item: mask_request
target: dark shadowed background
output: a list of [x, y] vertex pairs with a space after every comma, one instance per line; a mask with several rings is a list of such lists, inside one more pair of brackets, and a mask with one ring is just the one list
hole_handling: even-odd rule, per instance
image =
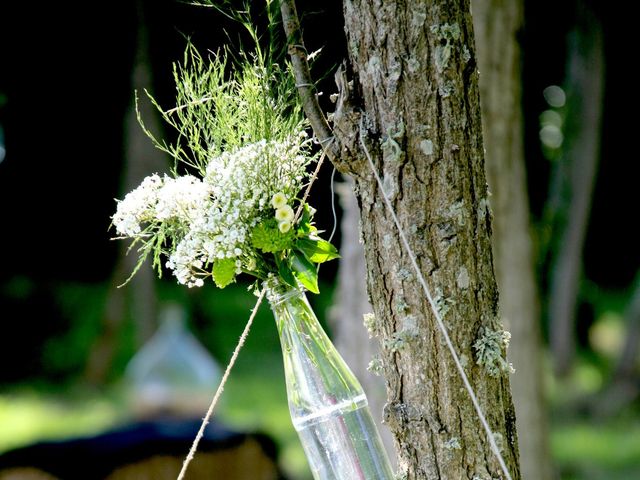
[[[142, 44], [149, 89], [167, 109], [173, 106], [172, 62], [181, 60], [187, 37], [202, 51], [216, 50], [228, 42], [236, 48], [247, 41], [241, 28], [216, 11], [169, 0], [117, 2], [2, 2], [0, 9], [0, 328], [0, 420], [3, 408], [17, 416], [16, 402], [35, 402], [88, 387], [99, 397], [121, 377], [125, 364], [144, 338], [132, 314], [121, 322], [107, 372], [99, 381], [87, 371], [88, 358], [103, 333], [111, 286], [125, 279], [113, 272], [122, 249], [110, 237], [109, 225], [116, 198], [123, 198], [125, 157], [130, 139], [126, 120], [133, 103], [136, 54]], [[603, 420], [608, 443], [625, 444], [625, 452], [602, 453], [604, 460], [593, 469], [580, 469], [581, 456], [594, 460], [591, 450], [571, 447], [582, 438], [592, 439], [593, 407], [614, 377], [616, 363], [628, 335], [626, 319], [640, 262], [638, 219], [638, 157], [636, 143], [637, 77], [630, 72], [636, 42], [631, 39], [636, 19], [617, 2], [527, 0], [525, 4], [525, 27], [521, 34], [526, 162], [538, 278], [543, 304], [541, 327], [549, 337], [548, 319], [544, 306], [551, 293], [550, 274], [559, 239], [558, 220], [569, 214], [571, 201], [553, 189], [566, 152], [555, 136], [541, 143], [544, 111], [555, 111], [563, 121], [558, 132], [567, 140], [572, 134], [569, 108], [545, 97], [545, 88], [565, 85], [571, 33], [583, 8], [591, 8], [602, 28], [605, 84], [600, 152], [584, 243], [579, 290], [575, 300], [578, 355], [570, 376], [551, 382], [552, 410], [562, 416], [567, 410], [578, 417], [577, 423], [554, 430], [554, 451], [564, 478], [607, 478], [608, 460], [624, 462], [625, 475], [640, 475], [640, 430], [638, 416], [640, 381], [637, 355], [632, 356], [632, 380], [637, 392]], [[253, 298], [240, 286], [224, 294], [209, 285], [199, 292], [182, 290], [169, 276], [156, 284], [159, 301], [171, 299], [184, 302], [190, 315], [190, 327], [223, 364], [245, 320]], [[336, 92], [332, 73], [346, 55], [340, 1], [299, 2], [308, 50], [322, 49], [314, 66], [324, 108], [330, 111], [329, 94]], [[263, 324], [247, 347], [245, 364], [233, 393], [271, 388], [267, 385], [281, 380], [277, 339], [265, 311]], [[277, 430], [286, 417], [274, 417], [271, 423], [256, 419], [261, 413], [242, 410], [240, 400], [230, 414], [234, 421], [269, 430], [279, 440], [288, 436]], [[330, 302], [337, 264], [322, 269], [323, 295], [313, 301], [321, 313]], [[330, 167], [326, 166], [314, 191], [313, 205], [330, 205]], [[252, 362], [264, 358], [278, 380], [261, 383], [251, 376]], [[0, 451], [21, 444], [7, 427], [0, 427]], [[321, 229], [332, 230], [331, 208], [321, 208], [317, 220]], [[581, 385], [569, 399], [555, 393], [563, 390], [564, 383]], [[260, 394], [284, 404], [283, 385], [275, 394]], [[168, 161], [159, 155], [156, 171], [167, 171]], [[38, 438], [21, 430], [22, 443]], [[630, 429], [620, 427], [618, 412]], [[256, 23], [265, 21], [256, 8]]]

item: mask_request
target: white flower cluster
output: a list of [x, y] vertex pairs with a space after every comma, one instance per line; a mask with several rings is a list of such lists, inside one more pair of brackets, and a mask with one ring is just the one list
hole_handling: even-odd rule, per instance
[[114, 226], [120, 235], [143, 239], [152, 237], [161, 231], [164, 237], [172, 239], [166, 266], [172, 270], [179, 283], [190, 286], [202, 286], [204, 277], [210, 273], [205, 269], [219, 259], [235, 258], [236, 274], [245, 266], [255, 265], [255, 255], [250, 242], [251, 229], [263, 220], [273, 216], [271, 207], [275, 208], [280, 230], [284, 233], [290, 229], [294, 210], [286, 203], [301, 189], [309, 159], [302, 154], [299, 141], [269, 142], [263, 140], [245, 146], [232, 152], [225, 152], [209, 161], [203, 180], [189, 175], [174, 178], [155, 175], [145, 178], [141, 185], [119, 202], [113, 220]]
[[162, 185], [162, 179], [156, 174], [155, 174], [144, 179], [140, 186], [127, 194], [123, 200], [118, 202], [117, 210], [112, 219], [118, 233], [125, 236], [135, 236], [141, 233], [140, 223], [153, 219], [153, 214], [150, 214], [157, 200], [157, 191]]

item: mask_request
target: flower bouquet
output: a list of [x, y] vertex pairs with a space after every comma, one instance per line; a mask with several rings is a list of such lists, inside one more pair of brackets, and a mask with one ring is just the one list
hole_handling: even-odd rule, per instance
[[[183, 63], [174, 69], [177, 92], [177, 107], [165, 111], [155, 103], [166, 122], [176, 129], [178, 141], [172, 145], [157, 139], [145, 129], [157, 146], [177, 160], [171, 175], [152, 174], [119, 202], [112, 222], [120, 237], [130, 237], [141, 258], [133, 274], [150, 255], [159, 275], [166, 266], [180, 283], [190, 287], [200, 287], [210, 279], [222, 289], [244, 273], [256, 278], [256, 289], [266, 288], [281, 339], [290, 412], [316, 479], [392, 479], [391, 470], [370, 414], [364, 392], [320, 326], [304, 295], [305, 289], [318, 294], [317, 265], [340, 256], [334, 246], [322, 238], [313, 223], [314, 210], [300, 193], [310, 180], [309, 167], [316, 161], [290, 73], [265, 60], [259, 49], [252, 59], [246, 58], [230, 76], [226, 56], [217, 54], [205, 59], [191, 46]], [[178, 165], [185, 170], [178, 175]]]

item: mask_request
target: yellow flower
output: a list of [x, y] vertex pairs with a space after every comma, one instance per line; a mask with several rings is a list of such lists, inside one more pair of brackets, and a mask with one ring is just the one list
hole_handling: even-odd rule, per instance
[[287, 204], [287, 197], [281, 192], [277, 192], [279, 193], [274, 194], [271, 200], [271, 203], [274, 209], [279, 209], [283, 207]]
[[294, 212], [292, 208], [288, 205], [284, 205], [276, 210], [275, 217], [279, 222], [291, 222], [294, 217]]
[[292, 226], [291, 222], [289, 221], [281, 221], [280, 223], [279, 221], [278, 227], [281, 233], [284, 233], [282, 234], [289, 232]]

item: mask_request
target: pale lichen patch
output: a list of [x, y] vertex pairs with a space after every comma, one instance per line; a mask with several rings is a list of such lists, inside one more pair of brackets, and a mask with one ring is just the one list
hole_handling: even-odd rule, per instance
[[438, 92], [442, 98], [446, 98], [454, 94], [455, 94], [456, 88], [455, 90], [455, 85], [450, 81], [448, 80], [438, 86]]
[[440, 288], [436, 288], [434, 299], [436, 306], [436, 308], [441, 318], [444, 319], [447, 314], [452, 306], [456, 304], [455, 299], [449, 297], [445, 297], [441, 289]]
[[471, 58], [471, 54], [470, 51], [466, 45], [464, 45], [462, 51], [462, 60], [466, 63], [468, 63]]
[[410, 74], [411, 73], [416, 73], [419, 69], [421, 65], [417, 58], [413, 56], [411, 56], [407, 61], [407, 68]]
[[448, 215], [450, 218], [454, 218], [459, 226], [465, 226], [465, 205], [463, 200], [456, 202], [449, 207], [448, 211]]
[[459, 269], [456, 281], [457, 285], [460, 289], [466, 289], [468, 288], [470, 284], [470, 280], [469, 273], [465, 266], [463, 266]]
[[417, 320], [415, 316], [413, 315], [406, 315], [406, 316], [402, 318], [401, 323], [402, 322], [403, 331], [410, 332], [412, 332], [412, 336], [417, 336]]
[[399, 297], [396, 302], [395, 306], [398, 312], [404, 312], [408, 310], [409, 306], [406, 301], [407, 300], [403, 297]]
[[479, 218], [483, 218], [487, 215], [491, 215], [490, 203], [487, 197], [481, 199], [478, 203], [478, 209], [477, 207], [478, 216]]
[[371, 338], [377, 335], [376, 320], [374, 313], [364, 313], [363, 316], [363, 323], [365, 327], [369, 334], [370, 339]]
[[397, 270], [397, 278], [402, 281], [409, 280], [413, 279], [413, 274], [408, 269], [404, 268], [401, 268]]
[[430, 139], [425, 139], [420, 142], [420, 148], [422, 152], [426, 155], [432, 155], [433, 153], [433, 143]]
[[373, 358], [372, 359], [367, 366], [367, 370], [375, 375], [381, 375], [383, 371], [383, 365], [382, 360], [378, 357], [377, 356]]
[[503, 352], [506, 352], [509, 342], [511, 336], [509, 332], [503, 330], [495, 331], [487, 327], [481, 327], [479, 331], [479, 337], [473, 345], [476, 356], [476, 364], [483, 366], [489, 375], [493, 377], [497, 377], [514, 372], [513, 366], [507, 361]]
[[427, 18], [426, 5], [425, 3], [419, 3], [412, 11], [411, 24], [414, 29], [417, 33], [421, 31], [420, 29], [424, 24]]
[[454, 46], [454, 44], [460, 37], [460, 29], [457, 23], [450, 24], [446, 23], [442, 25], [433, 25], [430, 30], [437, 35], [439, 42], [435, 49], [435, 62], [436, 68], [440, 74], [447, 68]]
[[415, 329], [406, 329], [399, 332], [394, 333], [391, 337], [385, 340], [384, 343], [385, 348], [392, 353], [396, 353], [407, 347], [408, 343], [416, 338], [417, 336]]
[[459, 450], [463, 447], [461, 445], [458, 437], [453, 437], [444, 443], [444, 448], [450, 450]]

